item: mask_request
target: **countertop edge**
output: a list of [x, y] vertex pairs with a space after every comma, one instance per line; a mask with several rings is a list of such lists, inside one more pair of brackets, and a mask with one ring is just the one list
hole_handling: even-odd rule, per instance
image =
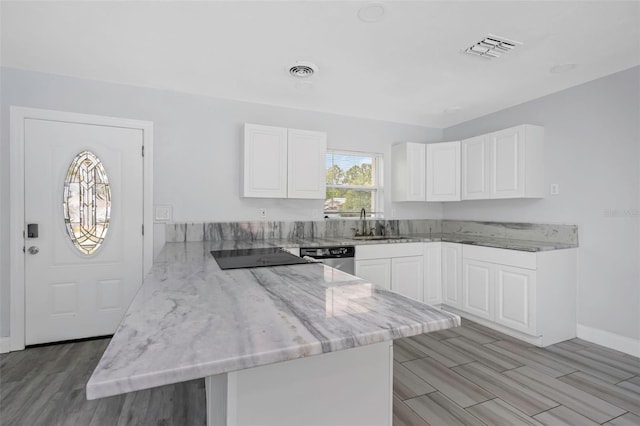
[[[409, 324], [390, 330], [385, 329], [361, 335], [359, 340], [366, 340], [366, 343], [358, 344], [329, 351], [323, 351], [323, 342], [313, 342], [306, 347], [305, 355], [298, 356], [300, 347], [289, 347], [279, 351], [273, 351], [266, 354], [261, 354], [257, 359], [255, 355], [248, 355], [238, 358], [194, 366], [132, 376], [125, 381], [119, 380], [111, 380], [94, 383], [91, 376], [86, 385], [86, 400], [93, 400], [167, 385], [235, 371], [319, 355], [351, 349], [358, 347], [441, 330], [461, 326], [461, 317], [455, 313], [447, 312], [449, 317], [430, 321], [430, 324], [422, 323]], [[238, 359], [247, 362], [241, 362], [242, 367], [238, 368]], [[333, 339], [331, 343], [341, 343]], [[169, 380], [166, 376], [172, 376]]]

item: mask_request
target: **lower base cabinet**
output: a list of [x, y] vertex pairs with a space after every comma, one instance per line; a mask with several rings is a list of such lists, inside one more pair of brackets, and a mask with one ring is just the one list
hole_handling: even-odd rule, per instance
[[444, 242], [377, 244], [357, 246], [356, 251], [355, 274], [381, 288], [392, 290], [408, 297], [433, 305], [440, 305], [445, 309], [517, 338], [539, 346], [546, 346], [576, 337], [577, 249], [529, 252]]
[[457, 307], [462, 307], [462, 245], [457, 243], [442, 242], [442, 263], [441, 261], [442, 269], [442, 302], [448, 306]]
[[536, 272], [532, 270], [501, 265], [498, 265], [495, 270], [495, 316], [494, 321], [499, 324], [506, 326], [524, 333], [535, 335], [537, 330], [535, 313], [536, 309]]
[[375, 259], [355, 260], [355, 275], [374, 284], [379, 287], [389, 290], [391, 290], [391, 259], [387, 258], [380, 259]]
[[494, 288], [493, 284], [494, 278], [494, 267], [491, 263], [473, 260], [466, 259], [462, 260], [463, 270], [462, 310], [485, 319], [494, 320]]
[[443, 292], [442, 277], [442, 242], [428, 242], [424, 244], [424, 278], [423, 301], [425, 303], [433, 305], [438, 305], [442, 303]]
[[391, 260], [391, 289], [396, 292], [416, 300], [423, 301], [423, 276], [424, 260], [422, 255], [416, 256], [393, 258]]
[[356, 247], [355, 275], [370, 282], [379, 287], [391, 290], [416, 300], [423, 301], [424, 275], [424, 243], [395, 243], [393, 244], [370, 244]]
[[[447, 285], [445, 281], [444, 308], [485, 325], [539, 346], [546, 346], [576, 337], [576, 329], [577, 249], [571, 249], [537, 252], [526, 252], [468, 245], [463, 245], [461, 252], [462, 276], [461, 304], [448, 304]], [[449, 264], [455, 264], [455, 261], [448, 259]]]

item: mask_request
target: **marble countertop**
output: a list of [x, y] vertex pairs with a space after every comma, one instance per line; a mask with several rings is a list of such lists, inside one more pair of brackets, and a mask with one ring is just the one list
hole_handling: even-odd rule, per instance
[[[232, 371], [385, 341], [461, 325], [459, 317], [377, 287], [366, 281], [321, 264], [310, 264], [221, 271], [210, 253], [211, 250], [280, 245], [276, 241], [252, 242], [206, 242], [167, 243], [153, 265], [86, 386], [87, 399], [95, 399]], [[296, 245], [307, 245], [305, 240]]]
[[449, 242], [498, 248], [513, 250], [533, 252], [568, 249], [578, 247], [578, 244], [571, 244], [555, 242], [540, 241], [524, 240], [510, 239], [491, 237], [484, 237], [461, 234], [442, 234], [440, 240], [444, 242]]
[[509, 239], [492, 237], [484, 237], [462, 234], [424, 234], [417, 234], [409, 236], [394, 236], [384, 240], [374, 239], [369, 240], [346, 238], [307, 238], [242, 241], [210, 241], [217, 250], [266, 247], [274, 246], [291, 248], [300, 247], [313, 247], [347, 245], [389, 244], [419, 242], [451, 242], [522, 251], [535, 252], [576, 248], [578, 244], [568, 244], [564, 243]]

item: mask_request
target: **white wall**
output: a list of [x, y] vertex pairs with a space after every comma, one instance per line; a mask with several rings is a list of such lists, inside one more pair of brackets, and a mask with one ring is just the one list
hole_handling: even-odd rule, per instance
[[[3, 174], [0, 189], [2, 235], [7, 235], [8, 226], [9, 106], [14, 105], [154, 121], [154, 203], [173, 206], [173, 221], [223, 221], [258, 220], [257, 208], [267, 208], [269, 220], [308, 220], [321, 218], [312, 216], [312, 211], [321, 212], [323, 201], [240, 199], [240, 146], [243, 122], [326, 131], [329, 148], [384, 153], [387, 164], [392, 143], [408, 140], [422, 142], [442, 140], [442, 130], [422, 127], [218, 99], [4, 68], [1, 73], [2, 109], [2, 143], [0, 149], [0, 169]], [[385, 211], [390, 214], [393, 206], [397, 218], [441, 218], [442, 206], [438, 203], [427, 205], [423, 203], [391, 204], [389, 194], [385, 198]], [[0, 248], [2, 252], [0, 298], [0, 336], [8, 335], [9, 278], [8, 273], [8, 242], [0, 239]], [[155, 229], [160, 244], [164, 236], [161, 225]], [[385, 173], [384, 186], [390, 187], [390, 173]]]
[[540, 125], [545, 127], [545, 150], [546, 182], [560, 184], [560, 195], [538, 200], [469, 201], [457, 203], [444, 203], [443, 214], [446, 219], [467, 219], [501, 221], [522, 221], [579, 224], [579, 269], [578, 322], [582, 325], [633, 339], [640, 339], [640, 286], [639, 263], [640, 236], [639, 232], [640, 156], [640, 67], [631, 69], [443, 130], [445, 140], [457, 140], [524, 123]]

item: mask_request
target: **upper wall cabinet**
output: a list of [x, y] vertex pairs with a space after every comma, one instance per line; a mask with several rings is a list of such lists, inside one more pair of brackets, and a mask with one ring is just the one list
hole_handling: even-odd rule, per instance
[[408, 201], [460, 201], [460, 142], [452, 142], [428, 144], [405, 142], [392, 146], [392, 198], [393, 202]]
[[392, 181], [392, 201], [396, 202], [405, 201], [425, 201], [426, 192], [425, 191], [426, 184], [425, 165], [426, 160], [425, 151], [425, 144], [420, 143], [404, 142], [392, 146], [391, 153], [392, 157], [391, 161]]
[[426, 145], [426, 201], [458, 201], [461, 199], [460, 192], [460, 142], [446, 142]]
[[490, 170], [491, 166], [491, 158], [490, 151], [491, 143], [489, 135], [484, 135], [462, 141], [461, 146], [461, 150], [462, 162], [461, 169], [462, 191], [461, 198], [465, 200], [491, 198], [491, 191], [490, 187], [491, 183], [491, 174]]
[[246, 123], [244, 127], [243, 160], [243, 197], [272, 198], [292, 198], [325, 199], [325, 179], [324, 158], [326, 151], [326, 133], [251, 124]]
[[522, 125], [489, 134], [468, 139], [462, 141], [462, 200], [498, 198], [535, 198], [544, 196], [544, 131], [542, 127], [530, 125]]
[[326, 179], [325, 156], [327, 148], [327, 140], [326, 133], [322, 132], [293, 129], [288, 129], [288, 198], [311, 199], [326, 199]]
[[283, 128], [250, 124], [245, 124], [244, 129], [243, 162], [243, 197], [287, 198], [287, 129]]

